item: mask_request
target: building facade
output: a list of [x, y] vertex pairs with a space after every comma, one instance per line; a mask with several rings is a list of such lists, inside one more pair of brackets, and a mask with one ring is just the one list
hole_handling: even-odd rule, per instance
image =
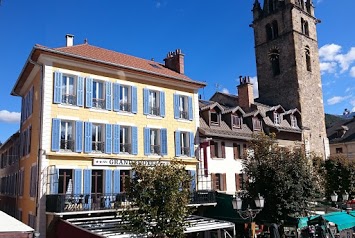
[[26, 223], [31, 219], [33, 228], [41, 233], [41, 237], [45, 237], [47, 227], [56, 217], [81, 213], [89, 214], [104, 210], [114, 211], [126, 201], [121, 195], [125, 190], [125, 178], [131, 176], [130, 165], [131, 161], [143, 161], [148, 164], [175, 159], [183, 161], [186, 165], [186, 170], [195, 178], [197, 160], [195, 156], [195, 141], [198, 137], [197, 130], [199, 124], [198, 99], [197, 91], [205, 84], [192, 80], [184, 75], [184, 56], [180, 50], [168, 53], [164, 64], [127, 55], [87, 44], [73, 45], [73, 36], [67, 34], [67, 46], [59, 48], [51, 48], [35, 45], [13, 89], [12, 94], [23, 98], [20, 136], [21, 146], [19, 169], [24, 171], [23, 196], [19, 197], [17, 206], [22, 212], [22, 221]]
[[238, 96], [219, 92], [215, 93], [209, 101], [200, 100], [200, 126], [199, 130], [200, 144], [200, 161], [198, 169], [198, 190], [202, 189], [213, 190], [233, 195], [237, 192], [244, 190], [248, 179], [243, 172], [242, 158], [249, 152], [248, 145], [254, 134], [262, 133], [269, 134], [274, 133], [279, 146], [288, 149], [301, 148], [302, 144], [301, 115], [297, 109], [285, 110], [281, 105], [271, 106], [254, 102], [253, 87], [248, 77], [240, 78], [240, 84], [238, 87]]
[[[326, 134], [320, 70], [319, 63], [316, 24], [320, 22], [314, 15], [314, 8], [312, 0], [287, 0], [283, 1], [271, 0], [265, 0], [262, 8], [258, 0], [255, 0], [253, 11], [253, 21], [252, 26], [254, 30], [255, 50], [258, 82], [259, 86], [259, 102], [269, 105], [280, 105], [287, 110], [297, 108], [302, 114], [302, 118], [303, 140], [307, 150], [315, 153], [326, 159], [329, 154], [329, 144]], [[313, 120], [316, 116], [317, 120]]]

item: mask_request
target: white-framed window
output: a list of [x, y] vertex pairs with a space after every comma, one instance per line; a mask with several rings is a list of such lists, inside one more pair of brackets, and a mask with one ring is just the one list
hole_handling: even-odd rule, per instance
[[281, 123], [281, 115], [277, 112], [275, 110], [274, 115], [274, 124], [276, 125], [280, 125]]
[[188, 98], [189, 97], [180, 95], [179, 98], [179, 118], [186, 119], [188, 119]]
[[120, 99], [120, 106], [119, 104], [120, 110], [121, 111], [130, 112], [131, 110], [131, 86], [124, 85], [120, 85], [120, 96], [119, 101]]
[[76, 78], [73, 76], [67, 75], [63, 75], [62, 78], [61, 90], [62, 92], [62, 98], [61, 100], [63, 104], [76, 105], [77, 101], [76, 94]]
[[292, 115], [290, 117], [291, 123], [291, 127], [294, 128], [298, 127], [297, 120], [296, 116]]
[[188, 132], [180, 132], [180, 136], [181, 150], [181, 156], [190, 156], [190, 133]]
[[60, 149], [66, 151], [74, 151], [74, 122], [72, 121], [61, 120], [60, 133]]
[[93, 80], [93, 84], [92, 99], [92, 107], [95, 108], [105, 109], [106, 104], [105, 99], [105, 86], [104, 82], [97, 80]]
[[261, 120], [257, 117], [253, 117], [252, 120], [253, 126], [253, 130], [261, 130], [262, 126]]
[[219, 119], [219, 114], [216, 112], [210, 112], [210, 117], [211, 125], [219, 125], [220, 120]]
[[158, 129], [150, 129], [150, 148], [151, 154], [153, 154], [157, 155], [161, 154], [161, 147], [160, 134], [160, 130]]
[[241, 128], [242, 122], [242, 118], [237, 115], [232, 115], [232, 127], [237, 129]]
[[121, 126], [120, 129], [120, 153], [126, 153], [131, 154], [132, 150], [132, 146], [131, 142], [132, 140], [131, 127], [127, 126]]
[[95, 152], [103, 152], [105, 151], [104, 138], [104, 128], [103, 124], [97, 124], [93, 123], [92, 126], [92, 151]]
[[159, 116], [160, 114], [160, 93], [159, 91], [149, 90], [149, 114], [152, 115]]

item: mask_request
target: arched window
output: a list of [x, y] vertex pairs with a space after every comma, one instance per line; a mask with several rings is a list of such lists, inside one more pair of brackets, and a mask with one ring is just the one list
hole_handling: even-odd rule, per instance
[[308, 46], [306, 46], [305, 51], [306, 63], [307, 71], [311, 71], [311, 63], [310, 50]]
[[276, 20], [272, 22], [272, 27], [273, 35], [273, 39], [277, 38], [278, 36], [278, 24]]
[[272, 49], [274, 50], [271, 50], [269, 54], [269, 58], [271, 62], [272, 72], [273, 70], [273, 75], [275, 76], [280, 74], [280, 70], [279, 55], [279, 51], [276, 49]]
[[269, 12], [269, 13], [273, 13], [275, 10], [275, 6], [276, 8], [275, 3], [275, 1], [273, 0], [269, 0], [268, 4]]
[[307, 21], [302, 18], [301, 19], [301, 25], [302, 33], [308, 36], [309, 36], [309, 26], [308, 21]]
[[269, 24], [266, 25], [266, 30], [267, 40], [272, 40], [273, 39], [273, 35], [271, 25]]

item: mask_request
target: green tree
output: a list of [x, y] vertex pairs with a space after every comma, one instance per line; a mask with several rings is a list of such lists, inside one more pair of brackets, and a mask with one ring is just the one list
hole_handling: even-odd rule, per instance
[[349, 192], [350, 194], [355, 192], [355, 162], [350, 160], [345, 157], [341, 155], [337, 155], [331, 157], [324, 162], [326, 171], [325, 179], [326, 181], [325, 189], [327, 198], [330, 198], [330, 196], [334, 191], [340, 195], [345, 191]]
[[279, 147], [276, 142], [274, 134], [270, 137], [263, 134], [259, 134], [252, 140], [250, 148], [252, 152], [245, 156], [243, 160], [244, 167], [245, 172], [249, 178], [246, 197], [251, 199], [259, 193], [265, 198], [265, 206], [259, 216], [261, 219], [265, 219], [274, 222], [279, 222], [286, 219], [289, 216], [302, 216], [306, 215], [308, 205], [308, 201], [312, 200], [316, 195], [318, 188], [321, 187], [318, 183], [319, 179], [316, 175], [317, 171], [312, 169], [312, 165], [311, 160], [307, 159], [302, 149], [291, 151]]
[[164, 163], [159, 163], [153, 166], [149, 167], [141, 163], [137, 163], [133, 164], [134, 177], [128, 181], [128, 186], [127, 195], [131, 205], [123, 212], [123, 220], [130, 231], [139, 234], [146, 234], [150, 237], [174, 237], [178, 238], [183, 236], [185, 224], [185, 220], [192, 212], [188, 206], [189, 200], [191, 177], [184, 168], [183, 164], [173, 161], [168, 164]]

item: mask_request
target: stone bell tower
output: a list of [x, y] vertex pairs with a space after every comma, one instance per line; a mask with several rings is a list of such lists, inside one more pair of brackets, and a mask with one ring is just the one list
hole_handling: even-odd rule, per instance
[[259, 87], [259, 102], [271, 105], [281, 104], [286, 109], [297, 108], [301, 111], [303, 135], [306, 150], [313, 152], [326, 158], [329, 150], [329, 144], [326, 134], [321, 79], [319, 63], [316, 24], [320, 22], [314, 15], [314, 8], [312, 0], [265, 0], [262, 7], [259, 0], [255, 0], [253, 8], [253, 21], [252, 26], [254, 30], [256, 62]]

